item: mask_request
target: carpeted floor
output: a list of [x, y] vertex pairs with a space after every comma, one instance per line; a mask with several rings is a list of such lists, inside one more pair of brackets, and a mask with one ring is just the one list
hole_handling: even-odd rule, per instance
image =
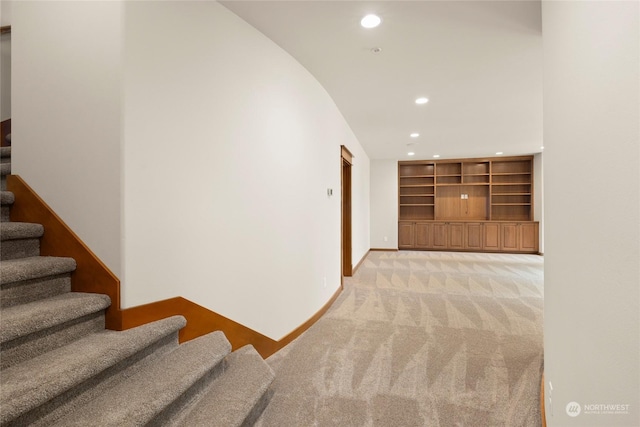
[[267, 360], [276, 373], [273, 399], [256, 425], [261, 427], [340, 426], [434, 426], [515, 427], [540, 425], [539, 390], [543, 359], [543, 257], [522, 255], [400, 251], [396, 252], [371, 252], [353, 277], [345, 281], [344, 291], [324, 317], [292, 343]]

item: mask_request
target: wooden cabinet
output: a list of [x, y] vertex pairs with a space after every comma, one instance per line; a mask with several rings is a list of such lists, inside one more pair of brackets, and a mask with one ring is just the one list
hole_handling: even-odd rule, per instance
[[538, 222], [466, 222], [400, 221], [399, 226], [399, 249], [458, 251], [528, 253], [538, 253]]
[[398, 245], [400, 249], [410, 249], [415, 247], [415, 227], [414, 223], [410, 222], [400, 222], [398, 232]]
[[538, 253], [538, 224], [533, 221], [533, 155], [512, 157], [427, 161], [398, 161], [399, 249], [453, 250]]
[[539, 249], [539, 224], [536, 222], [528, 222], [526, 223], [520, 223], [519, 225], [520, 229], [519, 248], [520, 251], [525, 252], [537, 253]]
[[508, 223], [504, 224], [501, 224], [501, 242], [500, 249], [502, 250], [516, 252], [514, 251], [518, 251], [519, 246], [518, 223]]
[[538, 253], [539, 231], [539, 224], [536, 222], [523, 222], [521, 223], [501, 223], [501, 245], [500, 250], [506, 252], [513, 252], [534, 253]]
[[465, 223], [450, 223], [447, 225], [448, 237], [448, 249], [465, 249]]
[[428, 223], [421, 222], [417, 222], [415, 225], [415, 247], [419, 249], [427, 249], [431, 247], [432, 243], [432, 224]]
[[483, 244], [483, 223], [464, 223], [465, 231], [465, 242], [464, 249], [481, 251], [484, 249]]
[[483, 228], [483, 249], [487, 251], [500, 251], [501, 247], [500, 233], [501, 227], [500, 223], [484, 223]]
[[433, 223], [433, 241], [432, 248], [435, 249], [445, 250], [448, 249], [448, 229], [446, 223]]

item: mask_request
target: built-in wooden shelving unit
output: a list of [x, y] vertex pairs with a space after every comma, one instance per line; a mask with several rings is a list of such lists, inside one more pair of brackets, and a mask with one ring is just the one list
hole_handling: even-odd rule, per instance
[[502, 251], [515, 252], [538, 252], [538, 223], [533, 222], [533, 156], [427, 161], [402, 161], [398, 163], [399, 227], [399, 248]]

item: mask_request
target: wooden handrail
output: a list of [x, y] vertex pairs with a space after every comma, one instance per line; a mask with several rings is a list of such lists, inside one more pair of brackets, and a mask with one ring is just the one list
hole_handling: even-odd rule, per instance
[[12, 33], [11, 32], [11, 25], [6, 25], [8, 26], [1, 26], [0, 29], [0, 34]]

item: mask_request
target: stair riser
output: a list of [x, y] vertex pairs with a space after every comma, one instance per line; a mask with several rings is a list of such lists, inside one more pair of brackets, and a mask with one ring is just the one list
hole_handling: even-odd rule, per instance
[[0, 215], [0, 219], [2, 222], [6, 222], [10, 221], [10, 206], [2, 206], [1, 209]]
[[[94, 377], [58, 396], [45, 405], [23, 415], [9, 423], [8, 426], [50, 427], [60, 418], [74, 409], [80, 407], [119, 383], [126, 380], [138, 370], [157, 359], [178, 346], [178, 332], [166, 336], [144, 349], [106, 370], [99, 373]], [[101, 425], [100, 420], [95, 420], [96, 425]]]
[[176, 420], [182, 416], [182, 410], [195, 400], [197, 400], [207, 388], [210, 384], [223, 374], [226, 368], [226, 361], [223, 360], [211, 369], [176, 400], [169, 405], [161, 412], [156, 415], [146, 426], [162, 426], [171, 425], [171, 420]]
[[5, 176], [1, 176], [0, 181], [0, 190], [5, 191], [7, 190], [6, 179], [6, 177]]
[[272, 369], [267, 365], [253, 347], [245, 346], [228, 355], [225, 359], [227, 365], [224, 375], [218, 380], [212, 383], [203, 395], [199, 396], [196, 404], [185, 408], [183, 418], [168, 423], [167, 427], [184, 427], [208, 425], [210, 420], [215, 419], [218, 425], [229, 427], [252, 426], [260, 416], [273, 395], [272, 387], [274, 376]]
[[61, 274], [63, 275], [50, 276], [43, 278], [34, 279], [4, 284], [0, 289], [0, 308], [4, 308], [27, 303], [59, 295], [71, 291], [71, 283], [70, 274]]
[[36, 238], [34, 239], [26, 239], [3, 241], [0, 247], [0, 260], [6, 260], [29, 257], [38, 256], [40, 255], [40, 240]]
[[274, 392], [273, 388], [270, 387], [261, 397], [256, 403], [249, 414], [240, 427], [253, 427], [264, 411], [269, 404]]
[[89, 334], [104, 330], [104, 311], [90, 314], [56, 326], [3, 343], [0, 347], [0, 368], [4, 369], [26, 360], [36, 357], [47, 352], [63, 346]]

